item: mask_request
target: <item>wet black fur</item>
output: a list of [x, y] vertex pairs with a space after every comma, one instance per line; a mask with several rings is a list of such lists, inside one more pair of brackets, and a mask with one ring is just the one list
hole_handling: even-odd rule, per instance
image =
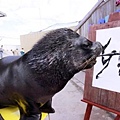
[[[81, 70], [92, 67], [94, 65], [92, 64], [87, 66], [83, 68], [82, 63], [84, 62], [93, 55], [97, 57], [100, 53], [100, 45], [93, 45], [93, 43], [85, 38], [84, 37], [80, 37], [80, 35], [69, 29], [63, 28], [51, 32], [41, 39], [38, 43], [34, 45], [32, 49], [24, 55], [20, 57], [16, 56], [12, 56], [4, 58], [0, 61], [0, 105], [2, 109], [2, 107], [11, 106], [18, 106], [20, 110], [20, 116], [21, 114], [20, 120], [39, 120], [41, 112], [44, 112], [53, 113], [54, 111], [51, 106], [51, 99], [55, 94], [61, 90], [62, 90], [69, 80], [73, 77], [75, 73], [79, 72]], [[24, 109], [19, 105], [19, 101], [22, 101], [25, 106], [26, 106], [26, 110], [24, 112]], [[94, 46], [93, 48], [91, 47]]]

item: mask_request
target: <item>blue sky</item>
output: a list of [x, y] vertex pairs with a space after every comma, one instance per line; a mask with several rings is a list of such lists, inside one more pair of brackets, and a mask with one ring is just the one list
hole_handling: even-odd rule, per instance
[[7, 14], [7, 17], [1, 18], [0, 19], [0, 40], [2, 37], [2, 41], [1, 39], [0, 44], [20, 44], [20, 35], [27, 34], [31, 32], [39, 31], [48, 27], [52, 25], [51, 29], [57, 27], [63, 27], [67, 25], [77, 25], [77, 21], [80, 21], [87, 13], [96, 3], [99, 0], [0, 0], [0, 11], [1, 11]]

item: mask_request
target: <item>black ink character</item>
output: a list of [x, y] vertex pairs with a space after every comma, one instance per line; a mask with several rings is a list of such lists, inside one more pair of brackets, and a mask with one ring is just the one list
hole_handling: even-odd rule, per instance
[[118, 73], [120, 77], [120, 63], [118, 63], [117, 66], [119, 68]]
[[[113, 55], [117, 55], [119, 53], [116, 53], [116, 50], [114, 50], [109, 54], [103, 54], [105, 53], [105, 49], [108, 47], [109, 43], [110, 45], [111, 37], [108, 42], [104, 47], [103, 45], [102, 55], [99, 56], [102, 56], [102, 64], [105, 65], [103, 69], [96, 75], [96, 79], [98, 79], [100, 74], [107, 68], [109, 64], [111, 59], [113, 56]], [[104, 56], [109, 56], [106, 60]]]
[[[117, 66], [119, 70], [118, 71], [119, 77], [120, 75], [120, 56], [119, 54], [118, 61], [119, 61], [117, 65]], [[120, 52], [119, 53], [120, 55]]]
[[[107, 68], [110, 62], [111, 58], [115, 55], [119, 55], [118, 61], [119, 59], [120, 61], [120, 53], [117, 53], [116, 49], [115, 51], [114, 49], [111, 53], [107, 54], [103, 54], [105, 53], [105, 49], [108, 47], [109, 43], [110, 45], [111, 37], [108, 42], [104, 47], [103, 45], [102, 55], [100, 55], [102, 58], [102, 63], [104, 67], [100, 72], [96, 75], [96, 79], [98, 79], [100, 74]], [[119, 64], [118, 62], [117, 67], [120, 68], [120, 62]], [[108, 57], [106, 60], [104, 56], [108, 56]], [[120, 70], [119, 68], [118, 74], [119, 72], [119, 77], [120, 75]], [[105, 65], [106, 66], [104, 66], [104, 65]]]

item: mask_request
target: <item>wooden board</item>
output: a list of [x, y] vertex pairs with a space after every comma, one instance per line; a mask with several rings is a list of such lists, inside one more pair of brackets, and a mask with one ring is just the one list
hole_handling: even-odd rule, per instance
[[[107, 108], [110, 109], [111, 109], [117, 112], [117, 114], [120, 113], [120, 93], [107, 90], [94, 87], [92, 87], [93, 71], [93, 69], [90, 69], [86, 71], [85, 83], [84, 92], [83, 100], [87, 100], [88, 101], [96, 104]], [[103, 29], [113, 28], [116, 27], [120, 27], [120, 21], [112, 21], [114, 22], [109, 22], [105, 24], [95, 25], [94, 25], [90, 27], [89, 38], [90, 40], [95, 41], [96, 39], [96, 30]]]

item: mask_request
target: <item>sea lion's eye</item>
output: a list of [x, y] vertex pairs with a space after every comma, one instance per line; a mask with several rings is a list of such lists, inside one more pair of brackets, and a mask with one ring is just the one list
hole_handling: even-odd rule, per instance
[[84, 41], [81, 46], [83, 49], [90, 49], [92, 45], [92, 42], [88, 40], [86, 41]]

